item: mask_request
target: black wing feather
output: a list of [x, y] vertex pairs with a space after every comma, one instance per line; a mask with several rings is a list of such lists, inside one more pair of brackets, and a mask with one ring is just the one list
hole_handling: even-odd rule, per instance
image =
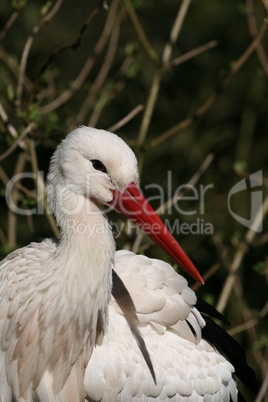
[[222, 354], [228, 359], [235, 369], [235, 375], [245, 384], [247, 388], [254, 392], [257, 392], [257, 386], [255, 373], [253, 369], [247, 364], [244, 350], [236, 340], [230, 336], [227, 332], [208, 317], [208, 315], [221, 320], [221, 321], [226, 322], [223, 316], [212, 306], [202, 300], [198, 299], [196, 306], [200, 311], [207, 325], [202, 330], [202, 337], [208, 341], [212, 345]]
[[197, 298], [196, 308], [202, 313], [203, 313], [209, 316], [217, 319], [221, 321], [226, 324], [230, 325], [230, 324], [221, 313], [217, 310], [211, 305], [205, 301], [201, 299]]
[[112, 293], [118, 304], [122, 310], [125, 318], [130, 328], [132, 333], [135, 338], [141, 352], [150, 371], [152, 376], [156, 385], [156, 378], [152, 362], [147, 348], [144, 340], [139, 330], [138, 325], [138, 319], [136, 314], [136, 310], [132, 299], [128, 291], [123, 282], [117, 273], [113, 269], [112, 271], [113, 285], [112, 289]]

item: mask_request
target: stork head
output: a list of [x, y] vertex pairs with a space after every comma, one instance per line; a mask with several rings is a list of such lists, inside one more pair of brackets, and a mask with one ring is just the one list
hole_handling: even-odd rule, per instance
[[139, 178], [136, 158], [133, 152], [129, 147], [120, 137], [107, 131], [81, 126], [70, 133], [57, 148], [51, 160], [48, 179], [48, 193], [49, 199], [56, 216], [60, 215], [58, 199], [55, 195], [55, 186], [62, 191], [66, 189], [80, 197], [88, 199], [99, 208], [102, 205], [110, 205], [136, 224], [150, 237], [187, 272], [197, 280], [203, 284], [202, 278], [192, 263], [152, 208], [138, 189]]
[[114, 188], [121, 189], [131, 182], [138, 184], [139, 175], [138, 177], [137, 161], [133, 152], [121, 138], [116, 135], [106, 131], [84, 126], [79, 127], [67, 135], [67, 136], [58, 147], [51, 160], [49, 176], [49, 182], [56, 181], [60, 184], [68, 187], [77, 193], [90, 198], [99, 204], [106, 204], [112, 201]]

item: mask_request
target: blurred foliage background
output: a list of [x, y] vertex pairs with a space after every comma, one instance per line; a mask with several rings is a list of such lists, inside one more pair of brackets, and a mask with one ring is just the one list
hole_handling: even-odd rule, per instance
[[[0, 216], [0, 252], [1, 258], [12, 250], [35, 240], [57, 235], [55, 224], [45, 205], [45, 181], [49, 160], [56, 146], [67, 133], [81, 123], [114, 131], [129, 143], [135, 151], [140, 163], [141, 187], [156, 209], [160, 207], [155, 184], [159, 184], [165, 191], [165, 203], [169, 200], [173, 206], [169, 210], [162, 205], [162, 217], [169, 222], [177, 239], [205, 278], [206, 286], [201, 288], [193, 284], [199, 295], [218, 307], [232, 324], [229, 330], [245, 348], [249, 362], [256, 371], [259, 389], [257, 398], [245, 392], [247, 400], [268, 401], [267, 285], [268, 281], [267, 253], [268, 167], [268, 120], [267, 1], [250, 0], [236, 1], [232, 0], [207, 2], [196, 0], [121, 0], [101, 1], [63, 0], [49, 1], [33, 0], [1, 0], [0, 5]], [[255, 231], [234, 219], [228, 208], [228, 194], [235, 184], [244, 179], [248, 188], [233, 195], [230, 204], [232, 211], [250, 222], [251, 197], [249, 175], [262, 170], [262, 178], [254, 190], [262, 193], [262, 204], [257, 212], [262, 229]], [[118, 248], [126, 247], [165, 259], [164, 255], [144, 237], [124, 225], [119, 216], [110, 213], [109, 218], [120, 225], [122, 232], [117, 241]], [[27, 179], [17, 180], [11, 191], [13, 205], [25, 210], [38, 207], [45, 210], [42, 214], [17, 214], [8, 207], [5, 196], [11, 177], [22, 172], [34, 173]], [[198, 197], [193, 199], [193, 190], [184, 191], [179, 195], [192, 198], [174, 199], [176, 188], [187, 183], [196, 186]], [[200, 193], [202, 187], [209, 186], [201, 204]], [[184, 222], [189, 229], [187, 233], [180, 229]], [[182, 210], [193, 214], [179, 214], [176, 205]], [[209, 233], [203, 229], [209, 225]]]

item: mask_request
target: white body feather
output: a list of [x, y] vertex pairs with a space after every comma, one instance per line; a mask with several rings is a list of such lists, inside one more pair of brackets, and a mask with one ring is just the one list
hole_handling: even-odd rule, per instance
[[[156, 376], [157, 384], [155, 385], [149, 370], [119, 306], [112, 296], [109, 308], [109, 324], [105, 335], [102, 344], [95, 347], [85, 374], [85, 387], [87, 396], [90, 401], [125, 402], [157, 401], [222, 402], [237, 401], [237, 395], [236, 383], [232, 377], [234, 369], [230, 363], [201, 337], [201, 329], [205, 324], [200, 314], [195, 308], [196, 297], [187, 284], [185, 278], [177, 274], [170, 265], [159, 260], [151, 259], [122, 250], [115, 254], [115, 269], [127, 288], [132, 298], [137, 311], [141, 332], [152, 360]], [[196, 337], [186, 322], [187, 318], [196, 333]]]

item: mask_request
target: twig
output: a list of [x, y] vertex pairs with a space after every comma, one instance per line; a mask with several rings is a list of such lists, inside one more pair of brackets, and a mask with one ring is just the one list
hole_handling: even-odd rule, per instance
[[254, 227], [256, 228], [259, 223], [261, 218], [262, 220], [268, 211], [268, 195], [264, 201], [257, 214], [251, 226], [247, 231], [245, 237], [245, 241], [241, 242], [236, 252], [229, 271], [228, 277], [227, 277], [218, 301], [216, 308], [221, 312], [223, 312], [226, 306], [236, 278], [236, 275], [241, 265], [243, 259], [248, 250], [248, 245], [252, 243], [253, 240], [257, 233], [251, 229]]
[[42, 17], [42, 22], [45, 23], [49, 22], [55, 15], [57, 13], [63, 2], [63, 0], [57, 0], [53, 7], [52, 7], [50, 11], [49, 11], [44, 15]]
[[8, 176], [1, 165], [0, 166], [0, 179], [3, 183], [5, 187], [6, 187], [9, 181], [9, 177]]
[[101, 9], [102, 8], [102, 4], [100, 3], [90, 14], [85, 22], [82, 26], [76, 38], [71, 43], [67, 44], [61, 45], [54, 49], [52, 53], [44, 63], [41, 67], [37, 76], [34, 83], [35, 87], [38, 83], [43, 74], [48, 68], [51, 64], [55, 58], [55, 57], [60, 55], [63, 51], [70, 49], [74, 50], [78, 48], [80, 45], [82, 41], [83, 36], [85, 33], [90, 24], [97, 15]]
[[16, 93], [17, 97], [17, 106], [20, 106], [23, 87], [24, 75], [26, 70], [26, 66], [28, 57], [34, 38], [35, 35], [39, 32], [40, 26], [40, 22], [39, 24], [35, 26], [32, 33], [28, 38], [24, 47], [22, 55], [21, 60], [19, 71], [19, 75], [17, 89]]
[[268, 21], [265, 20], [258, 34], [251, 43], [246, 50], [240, 57], [233, 66], [231, 70], [228, 72], [216, 91], [197, 109], [194, 115], [188, 117], [172, 127], [146, 145], [146, 149], [150, 149], [159, 145], [163, 142], [169, 139], [182, 130], [190, 126], [195, 121], [204, 115], [215, 103], [232, 78], [241, 68], [245, 63], [261, 41], [267, 30], [268, 26]]
[[262, 3], [266, 11], [266, 14], [268, 14], [268, 0], [261, 0]]
[[33, 174], [34, 172], [35, 181], [38, 197], [38, 202], [42, 202], [43, 207], [49, 224], [53, 233], [56, 238], [59, 238], [59, 230], [54, 219], [53, 214], [52, 216], [49, 206], [48, 208], [46, 185], [43, 179], [40, 174], [38, 167], [38, 163], [35, 146], [34, 142], [31, 138], [28, 143], [29, 143], [29, 150], [31, 158], [32, 168]]
[[121, 80], [120, 80], [111, 88], [105, 88], [101, 93], [100, 97], [97, 101], [95, 105], [94, 109], [91, 115], [88, 125], [92, 127], [96, 127], [97, 123], [104, 108], [108, 102], [111, 102], [115, 95], [121, 91], [125, 88], [125, 82]]
[[[251, 37], [255, 37], [257, 34], [257, 26], [255, 17], [254, 12], [254, 4], [252, 0], [246, 0], [246, 11], [247, 13], [249, 30]], [[266, 74], [267, 76], [268, 74], [268, 61], [263, 47], [261, 43], [259, 43], [256, 49], [256, 52], [260, 62]]]
[[64, 0], [57, 0], [50, 12], [49, 12], [44, 16], [42, 17], [37, 25], [35, 25], [31, 34], [28, 38], [25, 44], [22, 55], [20, 64], [18, 82], [16, 94], [17, 96], [17, 106], [20, 107], [21, 105], [21, 99], [23, 88], [23, 84], [29, 53], [33, 43], [34, 38], [38, 33], [43, 24], [48, 22], [51, 18], [52, 19], [60, 7], [63, 1]]
[[[156, 69], [151, 86], [148, 98], [146, 104], [141, 124], [138, 136], [137, 143], [137, 147], [139, 148], [144, 144], [148, 131], [149, 126], [155, 106], [159, 91], [161, 78], [161, 73], [160, 69]], [[140, 165], [142, 165], [142, 161], [140, 159]]]
[[263, 247], [267, 242], [268, 244], [268, 232], [267, 232], [265, 233], [264, 233], [262, 237], [259, 240], [254, 246], [255, 246], [255, 248]]
[[165, 63], [169, 63], [172, 51], [172, 48], [176, 42], [182, 27], [185, 18], [189, 7], [191, 2], [191, 0], [183, 0], [183, 1], [178, 11], [178, 13], [172, 28], [170, 35], [170, 40], [165, 46], [162, 57], [162, 62], [165, 67]]
[[37, 195], [35, 191], [32, 191], [30, 190], [20, 183], [17, 183], [17, 186], [18, 190], [19, 190], [29, 197], [35, 200], [37, 199]]
[[[257, 317], [253, 317], [250, 308], [247, 306], [246, 299], [244, 296], [243, 286], [242, 286], [240, 277], [237, 274], [234, 281], [234, 289], [237, 300], [241, 305], [240, 307], [244, 321], [242, 324], [228, 331], [232, 335], [242, 331], [247, 331], [248, 336], [250, 344], [252, 344], [258, 340], [258, 334], [255, 327], [261, 319], [264, 319], [268, 312], [268, 301], [264, 306], [259, 313]], [[228, 257], [228, 250], [223, 244], [220, 237], [217, 234], [212, 237], [212, 239], [217, 248], [222, 262], [228, 269], [231, 264]], [[261, 353], [258, 349], [254, 349], [252, 352], [258, 366], [261, 367], [262, 373], [267, 373], [267, 365]]]
[[[217, 272], [221, 265], [218, 261], [217, 263], [213, 264], [203, 275], [202, 273], [202, 277], [205, 283]], [[196, 282], [191, 286], [192, 290], [196, 292], [202, 285], [203, 287], [203, 285], [197, 282]]]
[[240, 57], [233, 66], [233, 67], [226, 76], [224, 80], [223, 81], [223, 86], [226, 86], [234, 75], [238, 72], [252, 54], [256, 49], [261, 42], [268, 28], [268, 20], [265, 19], [262, 26], [260, 30], [256, 36], [250, 44], [246, 50]]
[[[166, 210], [170, 209], [183, 195], [185, 195], [190, 187], [195, 185], [199, 181], [201, 177], [208, 168], [214, 158], [214, 154], [208, 154], [207, 156], [199, 168], [194, 174], [185, 186], [185, 190], [177, 195], [173, 197], [161, 205], [156, 211], [157, 214], [160, 215], [164, 214]], [[137, 235], [134, 242], [132, 249], [133, 252], [137, 252], [140, 246], [141, 242], [143, 238], [143, 233], [140, 231], [138, 231]]]
[[139, 113], [144, 109], [144, 107], [143, 105], [139, 105], [137, 106], [123, 118], [119, 121], [113, 125], [108, 128], [108, 131], [114, 132], [117, 131], [128, 123]]
[[[5, 48], [1, 45], [0, 46], [0, 58], [6, 65], [15, 78], [18, 79], [19, 72], [19, 68], [16, 64], [11, 56], [6, 52]], [[30, 90], [32, 87], [32, 83], [25, 73], [23, 84], [27, 90]]]
[[7, 242], [7, 238], [2, 228], [0, 226], [0, 241], [2, 245], [6, 244]]
[[218, 254], [220, 257], [220, 259], [223, 264], [226, 268], [227, 270], [231, 263], [230, 258], [229, 260], [228, 250], [223, 243], [221, 236], [217, 233], [215, 233], [211, 238], [211, 239], [215, 246], [218, 252]]
[[[266, 394], [267, 396], [268, 384], [268, 373], [267, 373], [263, 381], [262, 385], [255, 401], [256, 402], [260, 402], [264, 401], [264, 398]], [[268, 8], [268, 3], [267, 6]]]
[[57, 97], [47, 104], [38, 108], [38, 110], [41, 115], [45, 115], [50, 113], [58, 108], [68, 101], [81, 86], [83, 84], [91, 70], [95, 62], [94, 58], [90, 56], [86, 61], [79, 74], [76, 78], [72, 84], [72, 86]]
[[108, 47], [104, 60], [96, 78], [91, 87], [89, 93], [77, 116], [76, 120], [76, 124], [80, 124], [84, 122], [86, 116], [94, 101], [94, 99], [97, 93], [103, 85], [112, 65], [115, 55], [118, 43], [120, 28], [119, 20], [115, 20], [113, 26], [113, 30], [112, 30]]
[[[242, 315], [245, 323], [249, 323], [253, 320], [252, 314], [250, 309], [247, 305], [246, 299], [245, 299], [243, 287], [239, 276], [236, 276], [236, 279], [234, 283], [234, 289], [237, 299], [241, 305], [240, 310], [241, 308]], [[263, 379], [268, 369], [267, 361], [261, 352], [261, 350], [257, 348], [253, 348], [252, 352], [257, 364], [260, 368], [262, 373]], [[249, 325], [247, 329], [247, 333], [249, 338], [249, 341], [251, 345], [258, 341], [259, 337], [259, 334], [254, 325]], [[267, 313], [268, 301], [262, 310], [259, 318], [264, 318]]]
[[160, 215], [164, 213], [165, 213], [166, 210], [170, 210], [174, 204], [180, 200], [191, 187], [195, 186], [198, 181], [199, 181], [201, 177], [208, 168], [212, 162], [215, 156], [211, 153], [209, 153], [204, 160], [199, 168], [190, 179], [185, 187], [185, 191], [181, 192], [170, 199], [163, 204], [158, 208], [156, 212]]
[[102, 51], [106, 44], [112, 29], [116, 11], [118, 6], [118, 0], [114, 0], [110, 6], [109, 10], [110, 10], [102, 33], [98, 39], [93, 51], [93, 56], [91, 55], [89, 56], [77, 77], [75, 79], [71, 87], [61, 94], [47, 105], [41, 106], [38, 109], [40, 114], [44, 115], [49, 113], [58, 108], [68, 101], [74, 94], [82, 85], [88, 76], [94, 65], [97, 57]]
[[[243, 178], [250, 179], [251, 172], [247, 171], [240, 168], [236, 168], [236, 166], [234, 166], [234, 170], [237, 175]], [[268, 186], [268, 178], [261, 176], [255, 178], [257, 183], [260, 185], [264, 184], [267, 188]]]
[[[7, 236], [8, 238], [8, 246], [12, 248], [16, 246], [17, 240], [17, 216], [13, 210], [9, 209], [8, 210]], [[21, 173], [24, 169], [26, 162], [26, 154], [25, 152], [18, 154], [18, 157], [15, 168], [14, 173], [14, 175]], [[12, 190], [12, 194], [11, 194], [13, 205], [17, 205], [17, 203], [19, 199], [19, 194], [18, 192], [17, 183], [13, 186]]]
[[[154, 75], [149, 95], [146, 104], [145, 109], [138, 136], [137, 143], [138, 152], [139, 160], [139, 167], [141, 172], [143, 166], [144, 152], [141, 154], [140, 150], [143, 146], [145, 142], [152, 116], [156, 103], [158, 96], [162, 75], [165, 69], [161, 68], [157, 68]], [[170, 40], [166, 44], [163, 51], [162, 60], [162, 67], [166, 66], [170, 59], [172, 50], [172, 46], [176, 43], [180, 30], [188, 9], [191, 0], [183, 0], [173, 24], [170, 34]]]
[[130, 18], [139, 40], [146, 53], [149, 57], [154, 63], [154, 64], [159, 65], [160, 61], [158, 56], [147, 38], [142, 26], [138, 18], [130, 0], [124, 0], [126, 8], [128, 12]]
[[0, 104], [0, 117], [1, 117], [4, 124], [9, 132], [13, 138], [17, 138], [18, 136], [17, 130], [15, 128], [9, 121], [8, 116], [5, 111], [1, 103]]
[[176, 66], [177, 66], [197, 56], [202, 53], [215, 47], [218, 45], [218, 41], [214, 40], [211, 41], [192, 50], [182, 55], [175, 59], [174, 59], [169, 63], [167, 67]]
[[[95, 105], [90, 117], [88, 124], [88, 126], [92, 127], [96, 127], [99, 119], [104, 108], [109, 100], [111, 101], [112, 97], [112, 91], [110, 90], [103, 90], [99, 98], [95, 103]], [[77, 126], [77, 123], [75, 123], [75, 126]]]
[[233, 336], [244, 331], [246, 331], [250, 328], [251, 328], [255, 326], [263, 319], [267, 316], [268, 312], [268, 302], [266, 302], [266, 303], [262, 309], [261, 309], [256, 318], [252, 318], [246, 322], [235, 327], [229, 330], [228, 333]]
[[15, 9], [6, 23], [4, 27], [0, 33], [0, 42], [3, 39], [8, 31], [12, 26], [16, 20], [19, 14], [20, 10], [21, 9]]
[[25, 129], [22, 133], [7, 151], [6, 151], [1, 155], [0, 156], [0, 162], [7, 158], [18, 146], [22, 146], [22, 140], [32, 131], [35, 126], [35, 123], [31, 122]]

